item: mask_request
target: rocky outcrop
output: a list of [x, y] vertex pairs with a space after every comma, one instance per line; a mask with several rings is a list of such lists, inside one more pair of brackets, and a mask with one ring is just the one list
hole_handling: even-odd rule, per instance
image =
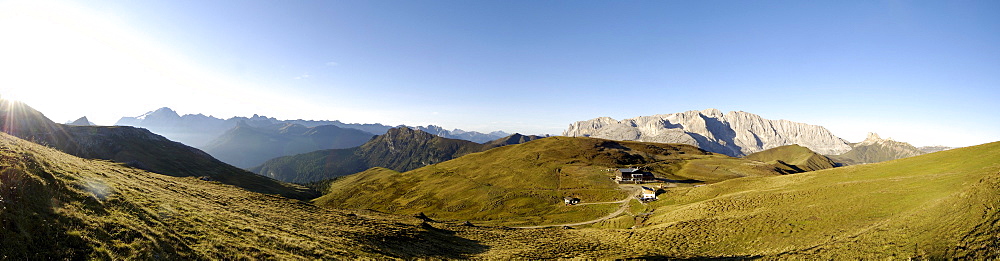
[[837, 155], [851, 150], [851, 146], [844, 140], [834, 135], [824, 127], [783, 120], [769, 120], [755, 114], [739, 111], [732, 111], [724, 114], [715, 108], [706, 110], [638, 117], [619, 121], [606, 117], [572, 123], [562, 135], [576, 137], [582, 136], [618, 140], [688, 144], [697, 146], [708, 151], [734, 156], [741, 156], [785, 145], [798, 144], [823, 155]]

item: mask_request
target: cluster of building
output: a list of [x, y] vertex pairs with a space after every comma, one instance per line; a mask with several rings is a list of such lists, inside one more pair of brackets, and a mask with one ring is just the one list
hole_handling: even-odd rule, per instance
[[[608, 170], [616, 172], [613, 179], [620, 184], [642, 184], [657, 181], [653, 174], [637, 168], [617, 168], [619, 169]], [[657, 194], [658, 188], [642, 186], [642, 192], [639, 196], [640, 200], [648, 201], [657, 199]], [[580, 199], [573, 197], [565, 197], [563, 202], [567, 205], [575, 205], [580, 203]]]

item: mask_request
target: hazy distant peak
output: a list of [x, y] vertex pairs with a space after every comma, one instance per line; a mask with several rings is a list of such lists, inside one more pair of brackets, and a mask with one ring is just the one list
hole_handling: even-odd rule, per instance
[[[496, 136], [508, 136], [512, 135], [512, 134], [504, 132], [505, 131], [495, 131], [490, 133], [489, 134], [489, 135]], [[516, 134], [520, 135], [520, 133], [513, 133]]]
[[82, 117], [72, 122], [68, 122], [67, 125], [80, 126], [90, 126], [97, 125], [90, 121], [89, 121], [87, 117], [85, 116]]
[[138, 120], [143, 120], [155, 118], [180, 118], [180, 116], [173, 110], [167, 107], [163, 107], [156, 110], [148, 112], [135, 118]]
[[952, 147], [941, 145], [934, 145], [932, 146], [924, 146], [917, 148], [921, 151], [926, 153], [930, 153], [947, 150], [953, 149], [956, 147]]

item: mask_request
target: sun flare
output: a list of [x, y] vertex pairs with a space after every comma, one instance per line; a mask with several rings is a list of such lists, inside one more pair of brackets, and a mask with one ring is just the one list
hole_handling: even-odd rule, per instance
[[[0, 34], [5, 38], [0, 43], [0, 93], [5, 98], [23, 101], [51, 114], [47, 116], [57, 121], [74, 119], [89, 113], [97, 123], [112, 124], [119, 117], [142, 112], [121, 111], [121, 108], [154, 108], [167, 105], [190, 104], [205, 112], [225, 113], [226, 105], [262, 103], [260, 97], [282, 99], [280, 95], [256, 92], [252, 85], [222, 77], [198, 66], [189, 59], [148, 38], [145, 34], [131, 30], [113, 16], [78, 7], [71, 3], [51, 1], [12, 1], [0, 3]], [[155, 97], [166, 104], [148, 104], [146, 97]], [[92, 102], [99, 100], [112, 100], [116, 102]], [[79, 110], [65, 110], [68, 106]], [[212, 105], [216, 108], [205, 108]]]

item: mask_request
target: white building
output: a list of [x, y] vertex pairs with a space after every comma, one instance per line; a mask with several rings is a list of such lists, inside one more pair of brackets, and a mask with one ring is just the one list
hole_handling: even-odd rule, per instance
[[640, 199], [645, 200], [657, 200], [656, 189], [651, 188], [643, 186], [642, 189], [642, 193], [640, 197]]

